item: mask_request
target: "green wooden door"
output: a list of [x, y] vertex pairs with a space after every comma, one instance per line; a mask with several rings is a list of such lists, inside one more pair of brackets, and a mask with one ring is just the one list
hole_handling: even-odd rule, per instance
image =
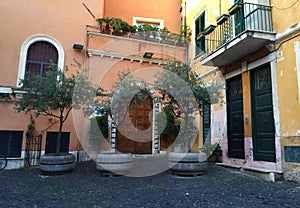
[[226, 93], [227, 105], [227, 125], [228, 147], [228, 158], [234, 158], [243, 159], [245, 158], [244, 147], [244, 125], [243, 120], [244, 122], [243, 111], [243, 98], [242, 83], [242, 79], [241, 75], [240, 75], [230, 79], [226, 82], [227, 89]]
[[276, 155], [275, 154], [275, 130], [273, 113], [272, 90], [270, 67], [268, 64], [256, 70], [251, 73], [251, 87], [252, 121], [252, 129], [254, 160], [259, 161], [264, 161], [275, 162]]

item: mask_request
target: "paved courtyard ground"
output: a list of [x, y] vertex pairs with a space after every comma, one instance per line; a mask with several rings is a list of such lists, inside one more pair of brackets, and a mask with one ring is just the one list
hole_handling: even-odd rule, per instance
[[0, 208], [13, 207], [39, 207], [43, 208], [48, 207], [54, 208], [55, 207], [85, 207], [89, 208], [96, 207], [103, 207], [116, 208], [123, 207], [138, 208], [149, 207], [153, 208], [162, 207], [194, 207], [198, 208], [203, 207], [261, 207], [265, 208], [270, 207], [300, 207], [300, 184], [283, 181], [273, 183], [265, 181], [261, 179], [228, 169], [221, 167], [213, 166], [209, 166], [208, 171], [202, 176], [192, 178], [172, 176], [168, 171], [154, 176], [141, 178], [123, 177], [101, 177], [96, 170], [94, 161], [85, 163], [77, 164], [75, 169], [70, 174], [45, 177], [40, 175], [37, 168], [4, 171], [0, 172]]

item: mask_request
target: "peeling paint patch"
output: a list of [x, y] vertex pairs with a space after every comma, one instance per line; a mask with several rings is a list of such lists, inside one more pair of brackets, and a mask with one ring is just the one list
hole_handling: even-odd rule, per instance
[[281, 58], [277, 58], [277, 62], [281, 62], [285, 60], [285, 58], [283, 57], [279, 57]]

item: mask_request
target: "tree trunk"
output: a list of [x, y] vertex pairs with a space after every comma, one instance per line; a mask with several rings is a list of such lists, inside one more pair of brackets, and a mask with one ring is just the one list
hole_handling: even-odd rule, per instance
[[64, 118], [60, 117], [60, 121], [59, 124], [60, 122], [58, 136], [56, 142], [56, 153], [59, 153], [60, 151], [61, 138], [63, 123], [63, 119]]
[[189, 127], [188, 129], [189, 123], [189, 118], [190, 117], [186, 116], [184, 118], [184, 133], [186, 142], [185, 147], [185, 149], [186, 147], [185, 152], [190, 152], [190, 143], [189, 134], [188, 136], [189, 132]]

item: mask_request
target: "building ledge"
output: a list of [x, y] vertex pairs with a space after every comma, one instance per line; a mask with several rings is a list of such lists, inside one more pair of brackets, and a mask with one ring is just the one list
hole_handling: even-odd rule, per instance
[[135, 38], [135, 35], [133, 34], [126, 36], [119, 36], [107, 34], [102, 33], [94, 31], [88, 31], [87, 34], [89, 35], [93, 35], [105, 37], [117, 39], [126, 40], [130, 41], [139, 42], [155, 45], [163, 45], [167, 47], [180, 48], [185, 48], [185, 46], [183, 42], [179, 42], [179, 38], [177, 41], [166, 41], [162, 39], [152, 38], [143, 38], [140, 36]]
[[216, 163], [216, 165], [225, 167], [235, 169], [239, 171], [247, 174], [250, 175], [261, 178], [268, 181], [274, 182], [282, 179], [282, 176], [283, 172], [278, 170], [273, 170], [261, 168], [247, 166], [237, 165], [226, 163]]
[[227, 66], [256, 51], [264, 47], [271, 48], [270, 44], [275, 44], [275, 32], [270, 32], [251, 30], [247, 30], [229, 41], [223, 44], [222, 46], [211, 52], [201, 60], [201, 64], [203, 65], [219, 67]]

